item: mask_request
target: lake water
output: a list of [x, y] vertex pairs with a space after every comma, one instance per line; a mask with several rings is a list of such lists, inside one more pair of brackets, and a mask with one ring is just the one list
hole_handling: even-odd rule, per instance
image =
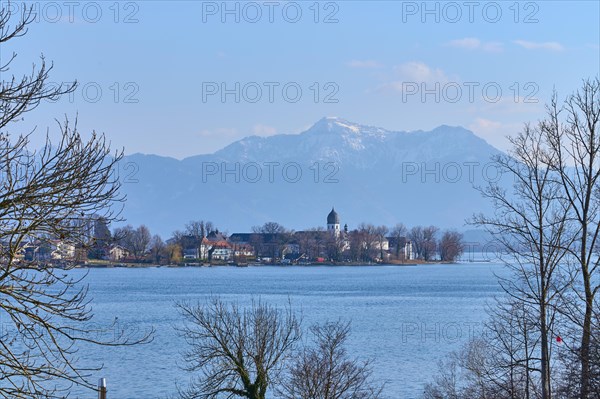
[[[360, 358], [371, 358], [376, 380], [386, 381], [386, 394], [390, 399], [419, 398], [424, 385], [435, 372], [438, 359], [481, 331], [481, 324], [485, 318], [485, 306], [501, 290], [493, 273], [502, 273], [502, 266], [490, 263], [452, 265], [336, 267], [250, 267], [107, 269], [92, 269], [87, 276], [96, 324], [105, 325], [118, 318], [118, 324], [141, 332], [153, 326], [156, 331], [152, 344], [118, 348], [83, 348], [79, 355], [85, 363], [105, 365], [98, 377], [107, 377], [110, 399], [138, 399], [163, 398], [176, 392], [176, 384], [185, 384], [189, 377], [180, 371], [180, 354], [186, 347], [173, 328], [182, 321], [174, 306], [175, 301], [204, 299], [211, 294], [221, 295], [225, 299], [247, 303], [253, 298], [259, 298], [274, 304], [284, 305], [290, 299], [294, 308], [302, 311], [305, 327], [313, 323], [340, 319], [352, 321], [349, 351]], [[93, 392], [73, 391], [73, 398], [96, 398]], [[76, 275], [84, 270], [73, 270]]]

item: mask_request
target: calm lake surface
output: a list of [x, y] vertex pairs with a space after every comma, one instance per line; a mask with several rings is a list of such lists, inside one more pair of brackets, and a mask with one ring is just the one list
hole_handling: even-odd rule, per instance
[[[73, 270], [74, 275], [89, 272], [88, 279], [96, 325], [107, 326], [117, 317], [119, 326], [142, 332], [152, 327], [156, 330], [153, 342], [145, 345], [119, 348], [82, 348], [79, 354], [82, 361], [91, 364], [104, 364], [104, 369], [97, 377], [107, 377], [110, 399], [136, 399], [163, 398], [176, 392], [176, 384], [185, 385], [190, 376], [180, 371], [181, 353], [185, 348], [184, 342], [178, 337], [173, 327], [181, 324], [181, 318], [173, 306], [177, 300], [202, 300], [211, 294], [221, 295], [224, 299], [247, 303], [254, 297], [282, 306], [290, 299], [294, 308], [302, 311], [305, 328], [313, 323], [341, 319], [353, 322], [348, 351], [359, 357], [372, 359], [376, 379], [386, 382], [386, 394], [390, 399], [419, 398], [424, 385], [435, 372], [438, 359], [481, 332], [481, 324], [485, 319], [485, 305], [501, 292], [494, 273], [504, 273], [501, 265], [490, 263], [469, 263], [455, 265], [332, 267], [248, 267], [107, 269]], [[72, 391], [73, 397], [95, 399], [95, 393], [87, 391]]]

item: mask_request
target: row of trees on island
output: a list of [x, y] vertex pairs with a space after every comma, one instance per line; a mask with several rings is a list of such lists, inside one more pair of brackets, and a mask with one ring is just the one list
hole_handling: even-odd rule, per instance
[[[337, 235], [331, 233], [320, 227], [299, 231], [293, 231], [276, 222], [268, 222], [260, 226], [254, 226], [251, 233], [228, 235], [218, 230], [211, 221], [197, 220], [186, 224], [184, 229], [176, 231], [166, 242], [158, 235], [153, 235], [147, 226], [142, 225], [135, 228], [130, 225], [114, 229], [112, 234], [104, 227], [100, 228], [102, 238], [95, 238], [90, 246], [89, 256], [93, 259], [108, 259], [111, 246], [117, 245], [125, 250], [127, 254], [126, 259], [131, 262], [146, 262], [158, 264], [178, 264], [187, 259], [208, 262], [216, 260], [252, 260], [266, 258], [273, 262], [281, 262], [287, 259], [313, 261], [318, 259], [330, 262], [363, 262], [367, 263], [395, 261], [404, 262], [418, 260], [427, 262], [431, 261], [454, 262], [461, 256], [465, 247], [462, 234], [452, 230], [441, 231], [435, 226], [418, 226], [408, 229], [400, 223], [391, 228], [365, 223], [358, 224], [357, 228]], [[213, 250], [218, 247], [226, 249], [226, 259], [222, 256], [212, 257]]]

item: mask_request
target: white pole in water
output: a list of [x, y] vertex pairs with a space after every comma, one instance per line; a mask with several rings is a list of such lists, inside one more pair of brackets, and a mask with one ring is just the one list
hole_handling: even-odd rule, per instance
[[99, 381], [98, 385], [99, 399], [107, 399], [107, 388], [106, 379], [104, 378], [100, 378]]

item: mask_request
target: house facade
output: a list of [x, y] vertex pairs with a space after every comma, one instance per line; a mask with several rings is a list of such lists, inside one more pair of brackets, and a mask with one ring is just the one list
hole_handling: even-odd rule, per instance
[[129, 251], [121, 246], [117, 245], [112, 245], [114, 246], [111, 246], [108, 252], [109, 260], [113, 262], [118, 262], [130, 257], [130, 255]]

